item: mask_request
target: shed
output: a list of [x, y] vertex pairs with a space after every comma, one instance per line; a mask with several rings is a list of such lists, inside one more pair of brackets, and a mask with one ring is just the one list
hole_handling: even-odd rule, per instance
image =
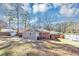
[[22, 36], [24, 40], [29, 41], [36, 41], [38, 36], [39, 36], [39, 33], [37, 31], [28, 29], [29, 30], [24, 31], [23, 35]]

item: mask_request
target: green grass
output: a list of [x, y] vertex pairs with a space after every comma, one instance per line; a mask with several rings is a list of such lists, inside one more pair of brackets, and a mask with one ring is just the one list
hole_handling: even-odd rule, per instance
[[60, 43], [72, 45], [79, 48], [79, 42], [76, 42], [71, 40], [63, 39], [58, 39], [62, 42]]
[[5, 55], [6, 51], [5, 49], [0, 49], [0, 56]]

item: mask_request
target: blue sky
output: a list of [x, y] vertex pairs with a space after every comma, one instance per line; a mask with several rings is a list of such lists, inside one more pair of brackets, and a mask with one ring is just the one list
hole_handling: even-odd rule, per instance
[[[31, 11], [32, 14], [30, 15], [34, 17], [34, 20], [33, 18], [31, 23], [35, 24], [33, 23], [38, 22], [39, 24], [39, 20], [40, 18], [40, 23], [43, 22], [47, 22], [45, 21], [52, 23], [56, 22], [54, 23], [58, 22], [62, 22], [70, 20], [70, 19], [74, 21], [78, 21], [79, 19], [79, 4], [77, 3], [62, 3], [64, 4], [60, 3], [50, 3], [46, 4], [48, 3], [44, 4], [40, 3], [41, 4], [28, 4], [28, 8], [29, 6], [28, 10], [32, 10]], [[46, 20], [47, 18], [48, 20], [49, 21]], [[25, 5], [27, 5], [26, 3]], [[36, 22], [36, 20], [37, 20], [37, 21]]]
[[[74, 21], [78, 21], [79, 19], [79, 3], [28, 3], [26, 4], [22, 4], [24, 5], [20, 7], [22, 7], [24, 11], [28, 11], [29, 13], [29, 19], [31, 24], [36, 25], [34, 24], [39, 24], [40, 23], [44, 25], [44, 24], [49, 23], [56, 23], [60, 22], [69, 21], [70, 19]], [[5, 13], [6, 10], [4, 8], [6, 7], [10, 9], [12, 9], [12, 7], [8, 4], [4, 4], [4, 6], [1, 6], [1, 3], [0, 5], [0, 18], [6, 18], [4, 13]]]

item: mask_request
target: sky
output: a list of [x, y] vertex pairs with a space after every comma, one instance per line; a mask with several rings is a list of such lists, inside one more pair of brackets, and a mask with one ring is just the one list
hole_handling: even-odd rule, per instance
[[[39, 25], [40, 24], [44, 25], [48, 23], [52, 23], [50, 24], [54, 23], [58, 23], [67, 21], [71, 20], [75, 21], [79, 21], [79, 3], [24, 3], [26, 4], [22, 4], [24, 5], [20, 7], [22, 7], [24, 11], [28, 11], [29, 15], [30, 24], [35, 25]], [[6, 19], [5, 14], [6, 8], [5, 10], [6, 6], [8, 9], [13, 9], [13, 7], [12, 7], [8, 4], [3, 4], [3, 7], [0, 3], [0, 19], [4, 19], [2, 18]]]

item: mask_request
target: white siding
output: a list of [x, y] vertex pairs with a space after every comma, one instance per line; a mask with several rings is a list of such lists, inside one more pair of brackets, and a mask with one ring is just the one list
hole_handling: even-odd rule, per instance
[[24, 33], [23, 34], [23, 39], [28, 40], [32, 40], [33, 41], [37, 40], [38, 33], [34, 31], [28, 31]]

